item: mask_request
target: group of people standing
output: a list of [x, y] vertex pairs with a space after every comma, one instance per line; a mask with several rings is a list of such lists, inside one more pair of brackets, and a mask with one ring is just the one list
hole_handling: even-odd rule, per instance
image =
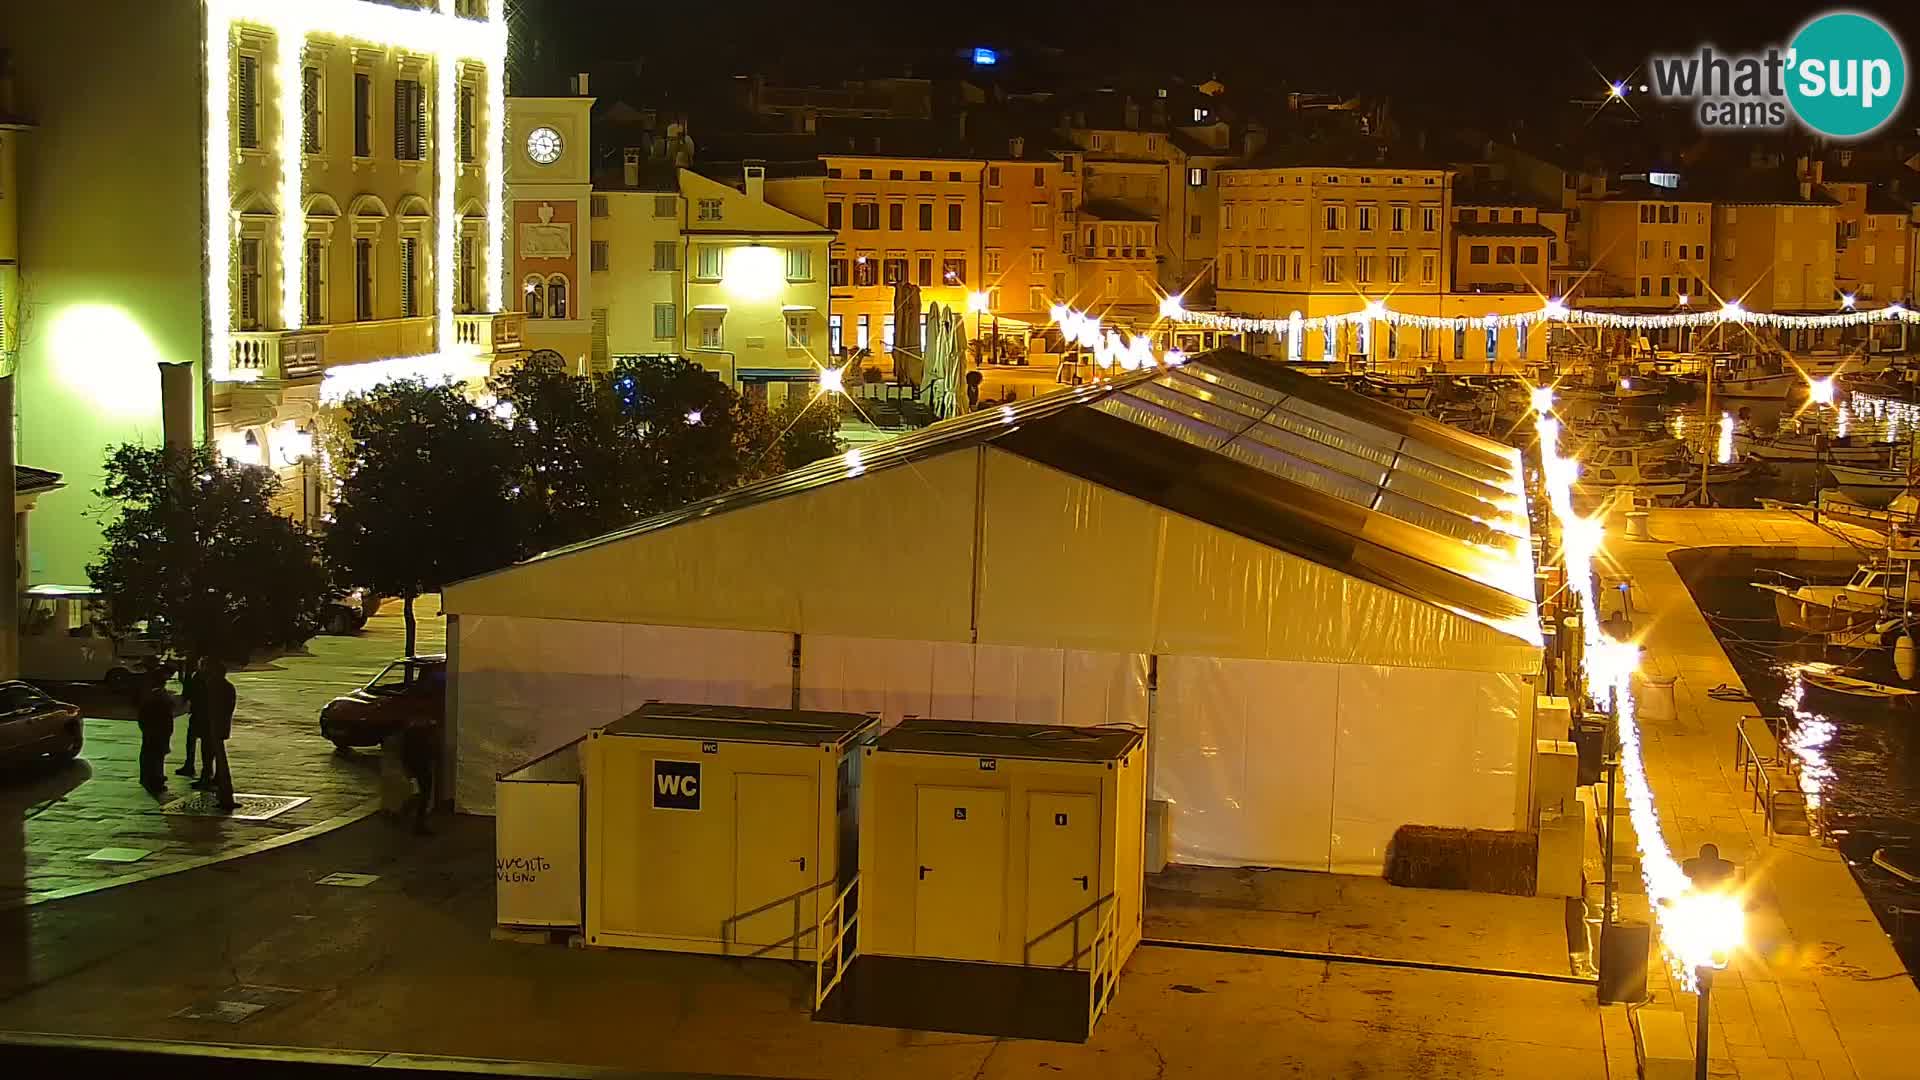
[[[221, 809], [237, 809], [226, 749], [238, 696], [219, 659], [202, 658], [191, 672], [183, 673], [182, 684], [188, 707], [184, 764], [175, 773], [183, 777], [196, 778], [195, 753], [197, 742], [200, 750], [200, 767], [193, 788], [215, 791]], [[171, 747], [176, 700], [166, 687], [167, 676], [164, 672], [151, 674], [141, 688], [138, 704], [138, 720], [141, 732], [140, 773], [142, 786], [158, 797], [166, 790], [165, 764]]]

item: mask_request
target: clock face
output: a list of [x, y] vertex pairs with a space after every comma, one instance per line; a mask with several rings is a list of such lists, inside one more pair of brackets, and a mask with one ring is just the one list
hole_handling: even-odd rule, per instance
[[563, 147], [563, 140], [559, 133], [551, 127], [543, 126], [534, 129], [528, 134], [526, 147], [528, 156], [535, 162], [544, 165], [552, 164], [559, 158]]

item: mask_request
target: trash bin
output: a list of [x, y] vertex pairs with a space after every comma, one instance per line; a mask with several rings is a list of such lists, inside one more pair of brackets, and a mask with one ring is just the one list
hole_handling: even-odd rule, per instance
[[1676, 718], [1675, 684], [1677, 679], [1673, 676], [1661, 676], [1636, 673], [1633, 677], [1633, 688], [1636, 718], [1646, 721], [1670, 721]]

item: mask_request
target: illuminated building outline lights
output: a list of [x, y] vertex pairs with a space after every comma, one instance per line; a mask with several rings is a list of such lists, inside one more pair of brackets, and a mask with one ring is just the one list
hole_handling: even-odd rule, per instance
[[[253, 381], [259, 373], [231, 367], [232, 303], [231, 278], [235, 232], [232, 198], [232, 73], [235, 25], [256, 26], [276, 34], [277, 130], [272, 137], [281, 161], [274, 203], [279, 212], [280, 328], [293, 331], [303, 325], [304, 232], [302, 59], [309, 34], [321, 34], [405, 50], [432, 59], [437, 69], [435, 182], [438, 218], [434, 252], [439, 360], [451, 369], [459, 359], [450, 355], [454, 336], [453, 299], [456, 252], [454, 193], [459, 171], [457, 148], [457, 64], [463, 60], [483, 66], [488, 95], [485, 128], [478, 139], [477, 164], [485, 176], [488, 241], [483, 259], [486, 310], [500, 311], [505, 271], [505, 63], [508, 39], [503, 0], [488, 0], [488, 19], [479, 21], [447, 12], [397, 8], [360, 0], [205, 0], [204, 64], [206, 79], [206, 247], [210, 369], [213, 381]], [[429, 358], [407, 357], [416, 364]]]

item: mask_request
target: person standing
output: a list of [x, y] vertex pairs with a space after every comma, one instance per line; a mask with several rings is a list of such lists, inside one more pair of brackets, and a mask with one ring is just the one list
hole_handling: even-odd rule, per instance
[[423, 715], [414, 717], [402, 732], [401, 754], [403, 767], [417, 790], [412, 798], [414, 813], [414, 831], [421, 835], [431, 834], [428, 819], [433, 800], [439, 752], [438, 723], [435, 717]]
[[[195, 748], [204, 731], [206, 710], [199, 690], [201, 682], [197, 664], [189, 664], [182, 672], [182, 689], [189, 706], [185, 740], [185, 760], [182, 766], [176, 770], [176, 775], [190, 778], [195, 777]], [[201, 765], [206, 765], [203, 751]]]
[[143, 680], [137, 706], [137, 720], [141, 736], [139, 767], [141, 785], [152, 794], [159, 797], [166, 791], [165, 762], [170, 750], [175, 702], [166, 689], [164, 674], [155, 673]]
[[203, 746], [202, 753], [203, 779], [196, 787], [208, 787], [216, 792], [219, 808], [234, 809], [240, 805], [235, 798], [226, 746], [231, 734], [231, 727], [237, 699], [236, 691], [226, 677], [224, 665], [216, 659], [209, 658], [202, 661], [197, 685], [203, 697], [205, 708], [205, 725], [201, 735]]

